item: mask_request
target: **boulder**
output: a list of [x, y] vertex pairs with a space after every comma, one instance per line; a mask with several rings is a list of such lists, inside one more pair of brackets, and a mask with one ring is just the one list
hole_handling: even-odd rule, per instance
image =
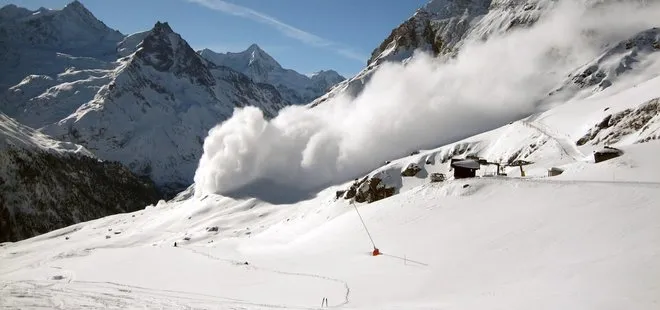
[[446, 178], [444, 174], [440, 173], [431, 173], [430, 176], [431, 183], [433, 183], [442, 182], [446, 180]]
[[377, 177], [372, 177], [366, 181], [361, 184], [357, 189], [355, 197], [355, 201], [361, 203], [365, 202], [370, 203], [393, 196], [397, 190], [393, 187], [389, 187], [383, 183], [381, 179]]
[[406, 168], [401, 174], [403, 176], [408, 177], [412, 177], [422, 170], [416, 163], [410, 163]]

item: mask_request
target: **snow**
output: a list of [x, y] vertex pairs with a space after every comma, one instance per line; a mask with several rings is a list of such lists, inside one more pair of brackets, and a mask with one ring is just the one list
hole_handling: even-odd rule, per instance
[[[237, 110], [230, 120], [216, 126], [205, 140], [205, 150], [195, 175], [198, 193], [212, 193], [236, 196], [236, 192], [248, 192], [261, 199], [274, 188], [289, 191], [313, 192], [330, 184], [336, 184], [361, 176], [380, 166], [382, 162], [396, 158], [420, 148], [432, 148], [483, 132], [562, 103], [547, 95], [565, 76], [583, 64], [598, 58], [608, 47], [638, 36], [639, 30], [657, 22], [648, 16], [633, 22], [611, 16], [620, 6], [608, 7], [608, 14], [572, 3], [563, 3], [531, 27], [481, 41], [466, 42], [457, 56], [450, 60], [437, 59], [425, 53], [419, 53], [405, 63], [388, 62], [378, 66], [361, 92], [355, 97], [343, 94], [325, 97], [325, 102], [312, 108], [286, 107], [272, 120], [262, 117], [257, 109]], [[569, 157], [575, 159], [584, 157], [573, 145], [579, 136], [572, 141], [566, 133], [554, 134], [532, 118], [515, 126], [518, 131], [537, 133], [538, 141], [529, 141], [528, 148], [520, 149], [521, 144], [503, 144], [507, 146], [516, 146], [516, 150], [498, 150], [495, 159], [506, 162], [509, 157], [525, 156], [547, 141], [559, 148]], [[588, 31], [608, 33], [614, 21], [629, 32], [626, 36], [622, 34], [596, 36], [592, 39], [585, 35]], [[640, 69], [648, 79], [657, 76], [653, 64]], [[587, 132], [579, 127], [557, 126], [581, 132], [583, 136]], [[513, 139], [521, 135], [513, 135], [502, 139]], [[654, 12], [660, 12], [660, 7], [656, 6]]]
[[[91, 307], [236, 308], [317, 308], [325, 296], [331, 306], [348, 309], [441, 308], [483, 309], [484, 305], [498, 309], [555, 309], [614, 308], [656, 309], [658, 303], [660, 268], [660, 228], [656, 220], [660, 214], [660, 177], [649, 172], [644, 184], [636, 179], [641, 171], [653, 171], [657, 164], [654, 156], [660, 149], [658, 141], [627, 148], [625, 157], [600, 164], [576, 163], [589, 168], [571, 171], [551, 179], [484, 178], [423, 185], [388, 199], [358, 207], [383, 256], [370, 257], [371, 244], [351, 206], [344, 200], [335, 201], [331, 189], [321, 192], [316, 198], [294, 205], [273, 206], [253, 199], [237, 200], [215, 195], [174, 201], [131, 214], [122, 214], [73, 226], [18, 243], [0, 246], [0, 305], [12, 307], [41, 306]], [[628, 171], [632, 179], [609, 180], [609, 173]], [[621, 165], [634, 160], [634, 168]], [[218, 225], [218, 233], [205, 230]]]
[[[162, 201], [146, 209], [79, 224], [16, 243], [3, 243], [0, 248], [0, 307], [80, 307], [239, 308], [318, 308], [323, 298], [328, 298], [329, 306], [344, 309], [429, 309], [446, 308], [471, 309], [561, 309], [610, 308], [656, 309], [660, 301], [660, 226], [656, 220], [660, 215], [660, 177], [657, 173], [660, 140], [633, 145], [629, 139], [618, 145], [624, 155], [595, 165], [589, 153], [594, 146], [575, 147], [575, 139], [601, 117], [605, 106], [614, 111], [640, 106], [650, 98], [658, 97], [660, 78], [655, 78], [623, 91], [607, 90], [589, 98], [576, 100], [496, 129], [454, 143], [401, 158], [369, 173], [397, 186], [397, 195], [368, 204], [352, 205], [350, 200], [336, 199], [335, 191], [345, 189], [350, 183], [329, 187], [299, 202], [273, 204], [252, 197], [233, 198], [200, 191], [194, 185], [169, 202]], [[496, 163], [522, 159], [533, 163], [525, 168], [527, 177], [519, 177], [518, 167], [506, 167], [507, 177], [495, 176], [430, 183], [428, 176], [435, 172], [448, 173], [448, 159], [455, 155], [473, 154]], [[371, 257], [372, 245], [353, 206], [358, 209], [382, 255]], [[400, 172], [412, 162], [423, 168], [415, 177], [402, 177]], [[565, 171], [559, 176], [547, 177], [547, 168], [558, 167]], [[478, 175], [493, 173], [492, 168], [483, 166]]]
[[44, 152], [48, 152], [56, 154], [75, 153], [91, 157], [95, 156], [82, 146], [67, 142], [58, 141], [29, 127], [20, 124], [0, 111], [0, 150], [4, 151], [9, 148], [20, 149], [25, 149]]

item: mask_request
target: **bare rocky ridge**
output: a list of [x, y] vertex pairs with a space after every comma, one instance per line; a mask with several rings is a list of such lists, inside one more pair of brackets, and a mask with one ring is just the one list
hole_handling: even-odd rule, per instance
[[577, 145], [583, 145], [590, 143], [595, 145], [602, 144], [608, 145], [617, 143], [626, 138], [632, 137], [635, 143], [641, 143], [646, 142], [660, 138], [660, 132], [658, 124], [660, 124], [660, 98], [656, 98], [642, 104], [634, 109], [627, 109], [618, 113], [610, 114], [592, 128], [581, 138], [577, 141]]

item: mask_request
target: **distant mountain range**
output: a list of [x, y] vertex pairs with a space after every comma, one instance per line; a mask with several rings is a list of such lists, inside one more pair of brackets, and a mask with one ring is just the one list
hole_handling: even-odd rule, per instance
[[181, 36], [175, 33], [167, 23], [156, 23], [153, 29], [126, 36], [102, 23], [77, 0], [60, 10], [42, 9], [31, 11], [11, 4], [0, 9], [0, 42], [7, 42], [0, 47], [0, 67], [9, 69], [0, 78], [0, 110], [24, 124], [39, 129], [57, 139], [79, 143], [103, 159], [122, 162], [138, 175], [150, 177], [160, 188], [173, 193], [192, 183], [193, 174], [202, 150], [202, 142], [210, 128], [231, 116], [234, 108], [250, 105], [260, 107], [266, 116], [273, 117], [284, 105], [309, 103], [344, 78], [333, 71], [323, 71], [309, 77], [281, 67], [274, 59], [256, 45], [241, 53], [218, 54], [206, 49], [197, 54]]
[[201, 56], [217, 65], [229, 67], [248, 76], [255, 82], [273, 84], [287, 101], [296, 104], [304, 104], [310, 102], [324, 94], [334, 85], [346, 79], [333, 70], [317, 72], [310, 76], [307, 76], [290, 69], [284, 69], [280, 64], [257, 45], [253, 44], [245, 51], [237, 53], [217, 53], [207, 49], [198, 52]]

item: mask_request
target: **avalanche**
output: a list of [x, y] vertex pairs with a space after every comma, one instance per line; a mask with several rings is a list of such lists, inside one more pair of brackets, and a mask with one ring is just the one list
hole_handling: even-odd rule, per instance
[[[50, 307], [183, 308], [316, 309], [326, 297], [329, 306], [347, 309], [428, 309], [447, 308], [470, 309], [559, 309], [610, 308], [655, 309], [660, 301], [660, 226], [656, 220], [660, 215], [660, 178], [657, 174], [660, 141], [617, 145], [625, 155], [596, 165], [588, 152], [599, 145], [567, 146], [593, 122], [598, 122], [604, 113], [615, 113], [659, 96], [660, 77], [623, 91], [608, 90], [598, 97], [572, 102], [512, 124], [453, 144], [397, 160], [381, 168], [397, 174], [410, 161], [418, 161], [426, 171], [446, 171], [447, 165], [437, 160], [432, 164], [423, 163], [430, 155], [438, 158], [455, 145], [470, 145], [474, 151], [486, 157], [507, 157], [534, 142], [547, 141], [534, 154], [536, 163], [528, 168], [528, 178], [515, 177], [516, 166], [507, 170], [509, 177], [487, 177], [432, 183], [421, 177], [402, 178], [399, 194], [358, 208], [383, 256], [371, 257], [371, 244], [349, 200], [335, 199], [335, 191], [349, 183], [319, 192], [314, 198], [294, 204], [274, 205], [252, 198], [238, 199], [212, 194], [194, 196], [194, 186], [173, 199], [134, 213], [121, 214], [83, 223], [17, 243], [4, 243], [0, 248], [0, 305], [11, 308]], [[565, 172], [558, 177], [545, 178], [546, 168], [560, 165]]]
[[[659, 38], [652, 27], [654, 10], [639, 11], [639, 20], [623, 19], [638, 10], [606, 1], [588, 10], [569, 11], [580, 5], [553, 6], [561, 11], [538, 14], [546, 0], [523, 5], [504, 0], [457, 2], [434, 0], [398, 30], [427, 20], [437, 39], [461, 30], [452, 46], [461, 48], [455, 58], [439, 64], [423, 53], [400, 64], [378, 62], [407, 52], [397, 31], [376, 52], [366, 71], [308, 107], [289, 107], [267, 121], [259, 110], [244, 108], [208, 134], [194, 184], [173, 198], [131, 213], [123, 213], [67, 227], [20, 242], [0, 244], [0, 308], [115, 308], [318, 309], [326, 306], [341, 309], [655, 309], [660, 305], [660, 165], [659, 59], [653, 47]], [[394, 191], [389, 198], [361, 204], [343, 194], [356, 180], [377, 178]], [[482, 165], [475, 178], [452, 178], [451, 158], [474, 156], [504, 165], [505, 176], [495, 174], [491, 167]], [[593, 152], [607, 146], [621, 150], [623, 155], [595, 164]], [[350, 87], [369, 74], [369, 83], [351, 94]], [[260, 185], [256, 192], [231, 192], [244, 185]], [[443, 173], [448, 180], [431, 183], [433, 173]], [[472, 35], [489, 40], [473, 43], [461, 40]], [[560, 168], [562, 174], [548, 177], [548, 168]], [[527, 161], [523, 176], [515, 162]], [[515, 31], [508, 28], [522, 24], [532, 28]], [[413, 163], [420, 171], [403, 173]], [[375, 245], [383, 255], [371, 255]]]

